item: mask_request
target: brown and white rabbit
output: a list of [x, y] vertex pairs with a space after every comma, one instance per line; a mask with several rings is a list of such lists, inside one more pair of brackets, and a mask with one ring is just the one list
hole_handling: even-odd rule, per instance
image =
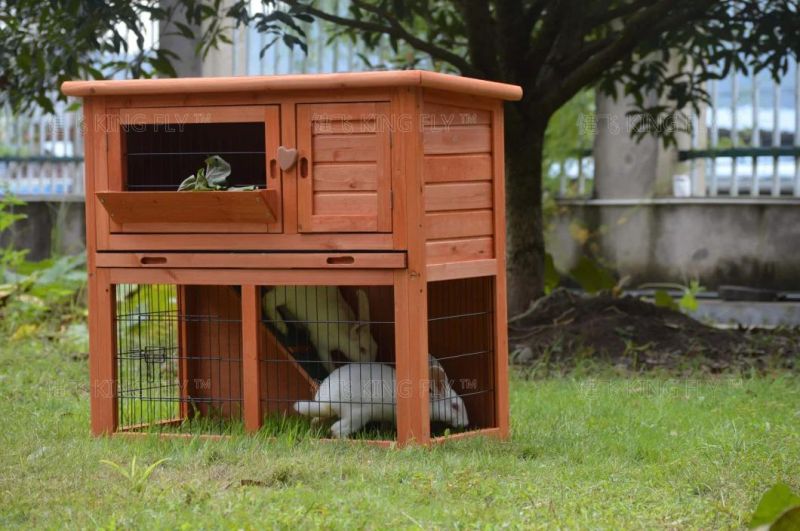
[[278, 307], [283, 307], [308, 328], [310, 339], [322, 363], [329, 373], [333, 370], [332, 352], [337, 350], [350, 360], [356, 362], [371, 362], [376, 359], [378, 346], [371, 334], [369, 323], [370, 317], [368, 296], [363, 289], [356, 290], [358, 301], [358, 317], [346, 301], [338, 287], [332, 286], [294, 286], [292, 287], [277, 287], [270, 290], [264, 296], [264, 314], [283, 335], [288, 334], [288, 328], [277, 310]]
[[[299, 413], [315, 420], [331, 418], [339, 418], [330, 428], [331, 436], [338, 438], [348, 437], [371, 421], [393, 421], [396, 416], [396, 376], [395, 369], [389, 365], [380, 363], [351, 363], [338, 368], [321, 383], [313, 401], [299, 401], [294, 404], [294, 409]], [[462, 428], [467, 427], [469, 422], [466, 408], [462, 398], [452, 389], [443, 368], [435, 358], [430, 357], [429, 369], [430, 387], [430, 421], [443, 422], [453, 427]]]

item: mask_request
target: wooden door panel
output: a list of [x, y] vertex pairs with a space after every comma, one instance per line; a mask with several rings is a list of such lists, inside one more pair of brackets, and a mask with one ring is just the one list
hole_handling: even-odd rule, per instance
[[337, 104], [301, 104], [297, 106], [298, 161], [298, 231], [303, 232], [391, 232], [391, 140], [389, 104], [385, 102], [365, 102]]

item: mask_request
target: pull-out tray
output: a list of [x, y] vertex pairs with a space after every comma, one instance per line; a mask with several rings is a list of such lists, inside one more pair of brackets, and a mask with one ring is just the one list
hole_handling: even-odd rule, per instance
[[345, 253], [301, 252], [201, 253], [181, 253], [159, 252], [140, 253], [122, 252], [103, 252], [95, 254], [97, 267], [120, 268], [217, 269], [404, 269], [407, 265], [406, 252], [365, 252]]
[[276, 190], [267, 190], [253, 191], [160, 192], [97, 192], [97, 197], [118, 228], [117, 232], [133, 232], [138, 230], [172, 232], [190, 230], [194, 226], [218, 226], [221, 232], [234, 232], [240, 229], [244, 232], [266, 230], [268, 225], [277, 221], [276, 215], [279, 198]]

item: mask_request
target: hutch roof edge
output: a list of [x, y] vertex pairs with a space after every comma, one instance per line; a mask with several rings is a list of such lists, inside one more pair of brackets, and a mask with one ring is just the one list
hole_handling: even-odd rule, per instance
[[62, 92], [67, 95], [83, 97], [92, 96], [143, 95], [179, 93], [203, 93], [226, 92], [306, 90], [316, 89], [371, 88], [405, 86], [412, 86], [458, 92], [471, 95], [513, 101], [521, 99], [522, 89], [515, 85], [420, 70], [406, 70], [351, 73], [335, 73], [327, 74], [223, 77], [151, 79], [80, 81], [67, 81], [62, 84]]

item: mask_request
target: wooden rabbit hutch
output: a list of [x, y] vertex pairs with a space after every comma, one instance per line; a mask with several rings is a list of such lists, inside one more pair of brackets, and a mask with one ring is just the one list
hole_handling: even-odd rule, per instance
[[[90, 302], [91, 425], [93, 434], [225, 434], [234, 431], [278, 430], [311, 417], [323, 422], [318, 433], [372, 439], [384, 444], [429, 444], [476, 433], [506, 438], [509, 429], [506, 320], [503, 125], [503, 102], [521, 98], [520, 87], [422, 71], [402, 71], [298, 76], [66, 82], [63, 93], [84, 98], [86, 146], [86, 204]], [[226, 185], [248, 187], [238, 190], [176, 191], [181, 183], [215, 155], [230, 165]], [[327, 401], [358, 401], [360, 415], [331, 413]], [[206, 179], [220, 176], [207, 166]], [[380, 384], [365, 392], [365, 384]]]

